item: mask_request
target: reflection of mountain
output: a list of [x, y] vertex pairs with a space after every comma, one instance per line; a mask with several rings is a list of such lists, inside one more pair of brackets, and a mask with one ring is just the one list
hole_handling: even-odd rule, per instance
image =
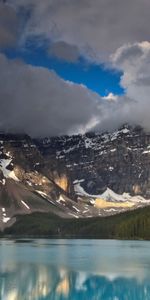
[[124, 278], [119, 277], [111, 280], [107, 277], [88, 274], [81, 272], [73, 272], [44, 265], [25, 265], [19, 264], [11, 268], [7, 268], [7, 270], [0, 273], [0, 299], [15, 300], [61, 300], [65, 299], [68, 300], [87, 299], [96, 300], [94, 299], [109, 300], [146, 300], [150, 300], [150, 283], [149, 278], [139, 282], [136, 278]]

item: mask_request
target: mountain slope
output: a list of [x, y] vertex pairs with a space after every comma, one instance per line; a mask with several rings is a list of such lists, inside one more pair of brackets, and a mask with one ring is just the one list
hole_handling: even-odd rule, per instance
[[133, 210], [139, 207], [150, 205], [150, 134], [146, 133], [142, 128], [138, 127], [133, 128], [126, 125], [112, 133], [95, 134], [91, 133], [84, 135], [56, 137], [41, 139], [32, 139], [26, 135], [0, 134], [0, 229], [2, 230], [16, 221], [15, 216], [19, 214], [24, 215], [36, 212], [50, 213], [50, 212], [63, 218], [81, 218], [111, 215], [129, 210]]
[[150, 239], [150, 207], [145, 207], [147, 208], [142, 208], [132, 211], [107, 217], [101, 217], [86, 219], [88, 218], [72, 219], [63, 219], [53, 214], [49, 214], [35, 213], [31, 215], [24, 216], [17, 216], [17, 222], [10, 228], [5, 229], [4, 234], [9, 234], [17, 236], [41, 236], [54, 237], [65, 238], [69, 237], [80, 238], [101, 238], [114, 239], [118, 238], [125, 239]]
[[84, 135], [57, 137], [35, 141], [42, 154], [46, 157], [47, 161], [53, 160], [64, 170], [66, 170], [71, 178], [72, 182], [76, 180], [82, 180], [82, 185], [88, 194], [102, 194], [108, 187], [112, 190], [119, 194], [123, 194], [125, 192], [134, 195], [141, 195], [145, 198], [149, 198], [150, 194], [150, 172], [149, 168], [150, 164], [150, 134], [146, 132], [140, 127], [136, 127], [132, 128], [127, 125], [112, 133], [97, 134], [91, 133]]
[[58, 165], [54, 167], [55, 161], [50, 162], [41, 154], [33, 140], [27, 136], [2, 134], [0, 136], [0, 228], [2, 231], [5, 227], [10, 226], [15, 222], [15, 215], [22, 214], [20, 215], [31, 214], [34, 212], [51, 212], [63, 218], [75, 218], [98, 215], [99, 211], [91, 205], [85, 209], [85, 204], [76, 202], [75, 192], [72, 199], [70, 190], [71, 184], [64, 170], [62, 174]]

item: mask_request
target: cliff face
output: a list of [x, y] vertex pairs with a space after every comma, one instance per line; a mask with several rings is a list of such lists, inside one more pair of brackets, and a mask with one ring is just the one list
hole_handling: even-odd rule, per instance
[[47, 213], [50, 212], [64, 218], [74, 218], [94, 216], [99, 215], [99, 211], [95, 207], [90, 205], [90, 200], [87, 199], [86, 203], [89, 203], [89, 207], [85, 211], [85, 207], [83, 203], [77, 203], [77, 198], [74, 191], [74, 187], [72, 183], [67, 170], [60, 165], [55, 157], [50, 157], [44, 156], [35, 142], [30, 137], [23, 135], [0, 134], [0, 230], [3, 230], [5, 227], [10, 226], [16, 221], [16, 215], [22, 214], [23, 215], [35, 212], [43, 212]]
[[65, 218], [74, 218], [100, 216], [114, 214], [127, 210], [132, 209], [150, 204], [150, 135], [138, 127], [133, 128], [126, 126], [111, 134], [92, 134], [56, 137], [34, 140], [25, 135], [0, 134], [0, 227], [1, 229], [12, 224], [15, 220], [15, 216], [19, 214], [30, 214], [35, 211], [46, 212], [51, 212]]
[[51, 159], [67, 173], [72, 182], [76, 180], [82, 180], [82, 187], [90, 194], [102, 194], [108, 187], [119, 194], [126, 192], [132, 195], [141, 195], [146, 198], [150, 198], [150, 134], [146, 133], [142, 128], [138, 127], [132, 128], [128, 126], [124, 126], [119, 130], [111, 134], [106, 133], [100, 135], [90, 134], [67, 137], [60, 137], [42, 140], [37, 142], [37, 145], [44, 156], [50, 161]]

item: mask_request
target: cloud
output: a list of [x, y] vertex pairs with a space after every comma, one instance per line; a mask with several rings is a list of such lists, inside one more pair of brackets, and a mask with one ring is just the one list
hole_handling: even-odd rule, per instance
[[97, 124], [100, 113], [98, 112], [100, 104], [102, 100], [100, 96], [92, 92], [82, 85], [75, 84], [64, 80], [57, 76], [55, 72], [47, 70], [46, 68], [38, 67], [34, 67], [17, 60], [8, 60], [4, 55], [0, 54], [0, 129], [15, 132], [24, 132], [33, 136], [44, 136], [65, 134], [83, 132], [87, 130], [90, 130]]
[[118, 96], [113, 94], [114, 93], [109, 93], [108, 95], [103, 97], [104, 100], [113, 101], [117, 101], [118, 100]]
[[2, 48], [11, 47], [15, 45], [17, 41], [18, 31], [18, 19], [15, 10], [11, 7], [1, 2], [0, 3], [0, 48]]
[[6, 4], [0, 3], [0, 48], [15, 45], [18, 41], [18, 15], [22, 17], [24, 26], [21, 30], [20, 44], [25, 46], [28, 39], [36, 38], [41, 42], [47, 41], [50, 54], [65, 61], [76, 62], [81, 55], [92, 62], [110, 61], [113, 67], [122, 71], [121, 84], [127, 93], [123, 96], [115, 96], [110, 93], [107, 97], [103, 97], [91, 91], [84, 86], [66, 81], [60, 78], [56, 73], [45, 68], [35, 67], [16, 60], [12, 61], [7, 59], [4, 55], [0, 54], [0, 128], [17, 132], [25, 132], [33, 136], [57, 135], [83, 132], [93, 130], [103, 131], [107, 129], [112, 130], [127, 122], [141, 125], [150, 131], [150, 122], [149, 118], [150, 112], [149, 98], [150, 92], [150, 41], [149, 20], [150, 2], [146, 0], [130, 0], [125, 1], [115, 0], [69, 0], [44, 0], [7, 0]]
[[53, 43], [48, 51], [49, 55], [54, 56], [59, 59], [62, 60], [73, 63], [78, 61], [79, 55], [78, 48], [76, 46], [72, 45], [70, 45], [62, 41], [54, 43]]
[[133, 122], [142, 126], [150, 132], [150, 117], [149, 119], [150, 113], [150, 42], [145, 41], [145, 42], [130, 44], [125, 45], [118, 49], [115, 54], [111, 56], [114, 66], [123, 72], [121, 79], [121, 85], [125, 88], [126, 92], [126, 96], [131, 102], [135, 104], [130, 105], [130, 109], [129, 116], [132, 121]]
[[130, 117], [131, 101], [125, 97], [116, 97], [114, 102], [114, 95], [109, 95], [113, 101], [109, 101], [106, 99], [88, 89], [83, 85], [73, 83], [62, 79], [54, 72], [42, 67], [35, 67], [18, 60], [10, 60], [0, 53], [0, 130], [18, 133], [26, 133], [34, 137], [55, 136], [53, 135], [71, 134], [84, 133], [88, 131], [98, 131], [113, 130], [129, 119], [130, 122]]
[[118, 49], [112, 57], [111, 55], [112, 64], [117, 68], [123, 72], [121, 80], [121, 84], [126, 90], [126, 95], [121, 96], [117, 96], [110, 94], [106, 97], [102, 97], [82, 85], [63, 80], [54, 72], [42, 67], [35, 67], [24, 63], [18, 60], [9, 60], [4, 55], [0, 54], [0, 129], [15, 132], [24, 132], [32, 136], [45, 136], [66, 134], [81, 133], [88, 131], [111, 131], [126, 123], [133, 125], [142, 125], [145, 129], [150, 130], [150, 102], [149, 98], [150, 92], [150, 58], [150, 42], [143, 42], [141, 43], [127, 44]]
[[142, 85], [142, 87], [146, 84], [150, 77], [150, 42], [144, 41], [144, 42], [125, 45], [118, 49], [117, 50], [114, 55], [111, 56], [111, 58], [115, 68], [117, 68], [123, 72], [123, 74], [121, 78], [121, 84], [125, 89], [126, 87], [127, 94], [130, 95], [130, 86], [131, 88], [135, 85], [136, 85], [138, 89], [138, 84]]
[[15, 7], [20, 15], [22, 11], [27, 11], [26, 20], [22, 34], [22, 42], [26, 42], [29, 38], [36, 37], [40, 40], [43, 39], [55, 44], [54, 49], [59, 52], [58, 56], [64, 56], [63, 48], [60, 52], [60, 43], [64, 42], [64, 46], [72, 48], [72, 45], [78, 47], [80, 55], [92, 61], [99, 62], [105, 60], [107, 61], [111, 53], [115, 52], [117, 48], [121, 47], [123, 44], [139, 42], [146, 40], [150, 40], [149, 20], [150, 2], [149, 0], [128, 0], [124, 1], [116, 0], [69, 0], [43, 0], [7, 0], [7, 3]]

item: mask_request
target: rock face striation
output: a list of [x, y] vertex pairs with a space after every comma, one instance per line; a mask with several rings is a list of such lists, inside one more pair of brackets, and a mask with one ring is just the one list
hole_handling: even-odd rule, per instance
[[42, 212], [51, 212], [61, 217], [70, 218], [77, 218], [108, 215], [118, 213], [123, 211], [150, 204], [150, 134], [146, 133], [142, 128], [125, 125], [115, 132], [98, 134], [90, 133], [82, 135], [54, 137], [41, 139], [32, 139], [26, 135], [20, 135], [0, 133], [0, 229], [3, 230], [6, 226], [11, 226], [19, 214], [29, 214], [37, 211]]
[[88, 194], [102, 194], [108, 187], [117, 193], [121, 194], [125, 192], [134, 195], [141, 195], [146, 198], [150, 198], [150, 134], [145, 132], [141, 127], [131, 127], [126, 125], [111, 134], [109, 133], [99, 134], [89, 133], [85, 135], [80, 135], [68, 137], [66, 136], [47, 139], [37, 141], [37, 146], [44, 156], [48, 161], [52, 160], [66, 172], [73, 183], [76, 180], [82, 181], [82, 185]]

